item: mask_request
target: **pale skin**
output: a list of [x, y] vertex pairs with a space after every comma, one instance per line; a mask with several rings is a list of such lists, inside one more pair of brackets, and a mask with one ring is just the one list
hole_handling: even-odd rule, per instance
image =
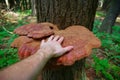
[[72, 46], [68, 46], [63, 48], [61, 45], [61, 42], [62, 44], [64, 38], [59, 36], [51, 36], [51, 38], [50, 36], [46, 42], [44, 41], [46, 40], [42, 40], [40, 47], [40, 48], [36, 53], [25, 59], [5, 69], [1, 71], [0, 72], [0, 80], [33, 80], [37, 78], [37, 77], [41, 72], [48, 60], [49, 60], [54, 57], [58, 57], [62, 55], [68, 51], [69, 51], [74, 47]]

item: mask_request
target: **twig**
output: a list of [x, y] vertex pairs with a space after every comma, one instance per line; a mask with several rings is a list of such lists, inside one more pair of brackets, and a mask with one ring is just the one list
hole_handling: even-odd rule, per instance
[[3, 26], [1, 27], [7, 32], [11, 34], [15, 34], [14, 33], [9, 31]]

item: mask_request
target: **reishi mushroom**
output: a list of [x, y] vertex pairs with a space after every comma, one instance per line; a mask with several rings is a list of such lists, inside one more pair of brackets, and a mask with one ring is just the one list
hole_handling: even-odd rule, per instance
[[[28, 28], [25, 28], [26, 32], [21, 32], [24, 28], [26, 26], [19, 27], [21, 28], [15, 29], [15, 31], [14, 32], [20, 35], [22, 35], [19, 33], [25, 33], [24, 37], [22, 36], [21, 36], [14, 40], [13, 44], [12, 42], [12, 47], [17, 47], [19, 49], [18, 52], [19, 55], [21, 59], [25, 58], [33, 54], [39, 49], [40, 45], [41, 39], [47, 39], [48, 37], [49, 36], [53, 34], [46, 35], [48, 36], [46, 37], [45, 35], [41, 37], [40, 36], [36, 38], [37, 37], [33, 37], [35, 36], [40, 34], [35, 34], [30, 37], [27, 35], [32, 32], [29, 32], [29, 30], [29, 28], [32, 28], [33, 30], [30, 30], [31, 31], [37, 30], [35, 29], [34, 29], [36, 24], [39, 25], [41, 25], [42, 28], [40, 28], [38, 32], [40, 31], [41, 33], [40, 35], [45, 33], [44, 30], [46, 31], [48, 30], [49, 32], [49, 30], [53, 31], [54, 35], [64, 36], [63, 37], [65, 38], [62, 44], [63, 47], [70, 45], [74, 46], [74, 49], [69, 52], [68, 52], [60, 57], [56, 58], [55, 59], [50, 61], [49, 63], [55, 65], [71, 65], [75, 63], [75, 61], [79, 60], [90, 55], [93, 48], [97, 48], [101, 46], [101, 42], [100, 41], [93, 33], [83, 26], [75, 25], [76, 26], [71, 26], [67, 28], [64, 30], [58, 30], [58, 29], [55, 25], [54, 28], [50, 28], [48, 24], [47, 25], [47, 28], [43, 28], [45, 27], [46, 27], [45, 22], [44, 25], [42, 25], [40, 24], [43, 24], [43, 23], [36, 23], [35, 25], [29, 25], [31, 24], [27, 25], [31, 27]], [[55, 24], [49, 23], [50, 24], [54, 25]], [[20, 43], [16, 41], [21, 41]], [[48, 29], [49, 28], [51, 29]], [[20, 38], [21, 37], [23, 38]]]
[[30, 24], [24, 25], [15, 29], [14, 32], [15, 33], [21, 36], [26, 36], [36, 39], [41, 38], [54, 34], [53, 30], [58, 30], [58, 28], [54, 25], [50, 23], [34, 23]]
[[56, 32], [55, 35], [57, 35], [64, 36], [65, 38], [63, 43], [62, 46], [66, 46], [70, 45], [74, 46], [74, 49], [71, 51], [62, 56], [57, 59], [57, 64], [67, 65], [71, 65], [76, 61], [81, 59], [90, 55], [92, 48], [95, 48], [100, 47], [101, 44], [99, 39], [94, 36], [93, 33], [86, 28], [82, 26], [71, 26], [67, 28], [61, 32], [61, 31]]

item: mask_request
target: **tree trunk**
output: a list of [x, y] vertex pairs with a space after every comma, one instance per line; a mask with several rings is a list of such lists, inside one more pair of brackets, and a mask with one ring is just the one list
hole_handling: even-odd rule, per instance
[[110, 6], [111, 0], [104, 0], [102, 8], [102, 10], [107, 11], [108, 11], [108, 10]]
[[36, 5], [35, 1], [37, 0], [31, 0], [31, 2], [32, 14], [34, 16], [36, 16]]
[[31, 8], [31, 0], [20, 0], [20, 9], [23, 10], [27, 10]]
[[47, 68], [47, 70], [43, 70], [42, 75], [42, 80], [86, 80], [85, 65], [85, 59], [80, 60], [82, 61], [77, 61], [74, 65], [70, 66], [66, 66], [61, 68], [56, 69], [52, 69], [48, 70]]
[[[94, 19], [97, 6], [98, 0], [36, 0], [37, 16], [38, 23], [39, 22], [50, 22], [59, 26], [59, 29], [64, 29], [69, 26], [72, 25], [81, 25], [85, 26], [89, 29], [92, 30], [93, 26]], [[84, 72], [85, 64], [85, 59], [81, 59], [83, 60], [77, 61], [74, 65], [70, 66], [68, 66], [61, 68], [56, 69], [58, 70], [44, 70], [42, 74], [42, 80], [85, 80], [85, 70]]]
[[37, 16], [38, 22], [51, 22], [58, 25], [60, 29], [64, 29], [69, 26], [72, 25], [81, 25], [85, 26], [91, 30], [92, 30], [93, 26], [93, 25], [95, 14], [96, 9], [98, 0], [36, 0], [37, 2], [36, 1], [37, 7]]
[[119, 15], [120, 11], [120, 0], [112, 0], [112, 2], [108, 11], [105, 18], [102, 23], [101, 28], [100, 26], [100, 31], [103, 32], [112, 33], [112, 27], [114, 24], [118, 15]]

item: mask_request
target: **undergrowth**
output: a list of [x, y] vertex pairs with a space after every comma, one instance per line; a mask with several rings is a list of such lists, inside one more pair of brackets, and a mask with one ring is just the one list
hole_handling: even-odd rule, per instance
[[100, 49], [101, 49], [103, 53], [102, 54], [106, 56], [103, 58], [102, 59], [97, 56], [97, 54], [95, 54], [92, 56], [94, 61], [92, 65], [93, 69], [94, 68], [96, 72], [96, 74], [98, 77], [101, 76], [106, 80], [120, 80], [120, 26], [113, 26], [113, 33], [111, 34], [100, 32], [98, 31], [101, 24], [102, 23], [98, 20], [96, 20], [94, 24], [94, 27], [93, 31], [95, 35], [96, 33], [96, 35], [101, 41], [102, 45]]
[[6, 22], [6, 24], [4, 24], [1, 26], [0, 27], [0, 69], [4, 68], [5, 67], [10, 66], [10, 65], [15, 63], [19, 61], [19, 59], [17, 53], [17, 49], [11, 48], [10, 45], [17, 36], [17, 35], [13, 33], [13, 30], [18, 27], [24, 25], [22, 24], [27, 24], [23, 21], [19, 20], [18, 23], [15, 24], [15, 23]]
[[[99, 20], [95, 20], [94, 25], [94, 27], [93, 31], [96, 36], [100, 39], [102, 43], [102, 47], [100, 48], [103, 52], [103, 54], [107, 57], [100, 59], [95, 53], [92, 57], [94, 62], [93, 61], [92, 67], [95, 69], [96, 73], [97, 76], [100, 77], [102, 76], [104, 79], [109, 80], [119, 80], [120, 78], [120, 26], [113, 26], [113, 32], [112, 34], [102, 33], [98, 31], [99, 27], [100, 27], [101, 23]], [[18, 23], [14, 23], [14, 24], [8, 22], [4, 22], [4, 25], [0, 26], [0, 69], [1, 69], [15, 63], [19, 61], [17, 54], [17, 49], [11, 48], [10, 45], [17, 36], [13, 32], [14, 29], [24, 24], [28, 24], [25, 21], [21, 20], [19, 20]], [[105, 16], [103, 14], [99, 14], [97, 15], [101, 15]], [[26, 13], [29, 14], [29, 11]]]

